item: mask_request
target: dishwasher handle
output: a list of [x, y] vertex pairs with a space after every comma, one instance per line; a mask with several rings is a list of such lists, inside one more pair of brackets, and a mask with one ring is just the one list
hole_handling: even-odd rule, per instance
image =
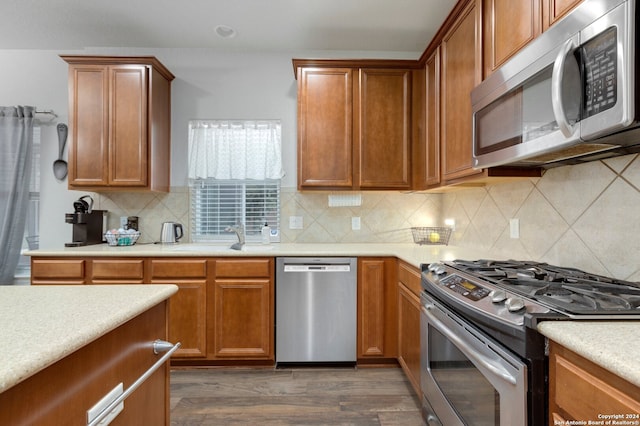
[[350, 264], [284, 264], [284, 272], [299, 272], [305, 273], [312, 272], [310, 273], [319, 272], [350, 272], [351, 268]]

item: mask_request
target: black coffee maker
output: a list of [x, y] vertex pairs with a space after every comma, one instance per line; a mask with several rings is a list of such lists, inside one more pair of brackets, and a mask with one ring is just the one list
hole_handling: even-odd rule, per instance
[[[93, 200], [91, 196], [85, 195], [73, 203], [74, 213], [65, 213], [65, 222], [73, 225], [72, 234], [72, 242], [64, 244], [67, 247], [74, 247], [104, 243], [104, 233], [106, 232], [107, 216], [108, 211], [102, 210], [92, 210]], [[90, 200], [87, 203], [86, 199]]]

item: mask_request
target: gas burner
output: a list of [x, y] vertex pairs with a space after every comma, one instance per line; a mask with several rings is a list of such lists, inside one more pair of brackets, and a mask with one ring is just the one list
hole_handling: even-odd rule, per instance
[[596, 314], [615, 314], [640, 315], [640, 283], [621, 280], [590, 273], [574, 268], [558, 266], [537, 262], [510, 260], [490, 260], [482, 259], [476, 261], [456, 260], [447, 264], [455, 269], [466, 272], [472, 276], [493, 284], [527, 299], [538, 301], [555, 310], [572, 315]]

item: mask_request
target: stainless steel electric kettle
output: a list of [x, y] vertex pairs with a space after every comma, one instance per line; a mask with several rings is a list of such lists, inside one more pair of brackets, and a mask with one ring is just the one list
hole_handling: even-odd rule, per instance
[[161, 230], [160, 242], [163, 244], [173, 244], [178, 242], [183, 236], [183, 228], [182, 224], [174, 222], [163, 222]]

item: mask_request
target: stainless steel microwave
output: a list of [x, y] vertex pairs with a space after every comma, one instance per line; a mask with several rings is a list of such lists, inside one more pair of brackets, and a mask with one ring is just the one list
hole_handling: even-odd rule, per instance
[[471, 94], [473, 110], [473, 167], [480, 168], [504, 165], [546, 167], [564, 164], [572, 164], [640, 151], [640, 129], [637, 117], [638, 90], [636, 76], [639, 71], [636, 50], [639, 36], [636, 32], [637, 12], [635, 0], [585, 0], [569, 14], [529, 44], [474, 89]]

